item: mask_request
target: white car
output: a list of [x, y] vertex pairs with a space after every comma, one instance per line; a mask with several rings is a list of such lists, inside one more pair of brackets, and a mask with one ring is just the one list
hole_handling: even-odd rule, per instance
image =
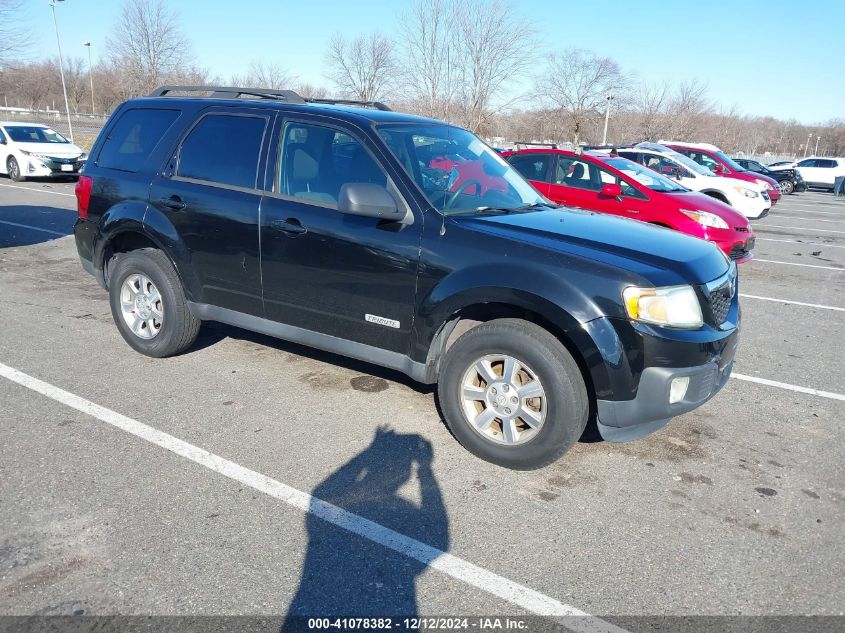
[[48, 126], [34, 123], [0, 121], [0, 174], [6, 174], [14, 181], [20, 182], [30, 177], [76, 176], [87, 155], [78, 147]]
[[689, 189], [707, 194], [728, 204], [750, 219], [759, 219], [768, 215], [771, 205], [771, 200], [763, 187], [748, 182], [725, 176], [718, 176], [708, 169], [684, 155], [660, 144], [648, 142], [617, 149], [619, 155], [650, 168], [665, 176], [672, 177]]
[[821, 187], [833, 189], [836, 177], [845, 176], [845, 158], [815, 157], [811, 157], [798, 161], [795, 167], [805, 181], [808, 187]]

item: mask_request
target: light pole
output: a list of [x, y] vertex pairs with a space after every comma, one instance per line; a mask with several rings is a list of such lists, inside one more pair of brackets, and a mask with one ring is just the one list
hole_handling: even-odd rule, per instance
[[814, 155], [818, 156], [818, 148], [820, 137], [821, 139], [820, 135], [817, 135], [817, 138], [815, 148]]
[[55, 9], [55, 2], [62, 2], [65, 0], [50, 0], [49, 5], [52, 11], [57, 40], [59, 58], [60, 72], [63, 90], [64, 99], [66, 107], [66, 111], [70, 140], [72, 144], [74, 142], [72, 126], [69, 110], [69, 105], [63, 68], [63, 63], [59, 33]]
[[91, 42], [89, 41], [82, 44], [88, 49], [89, 69], [89, 75], [91, 96], [92, 110], [92, 116], [95, 112], [95, 102], [94, 95], [93, 76], [92, 72], [91, 51]]
[[606, 97], [607, 102], [605, 115], [604, 128], [603, 136], [602, 145], [607, 145], [607, 136], [609, 117], [609, 113], [611, 102], [614, 98], [611, 92]]
[[808, 152], [810, 141], [812, 136], [812, 132], [808, 134], [808, 139], [804, 149], [805, 149], [804, 154], [804, 158], [806, 158]]

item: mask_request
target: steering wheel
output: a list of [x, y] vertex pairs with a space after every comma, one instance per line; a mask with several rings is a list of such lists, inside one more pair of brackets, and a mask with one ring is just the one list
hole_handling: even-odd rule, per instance
[[477, 193], [476, 195], [480, 196], [481, 188], [480, 182], [476, 179], [470, 179], [461, 184], [455, 191], [450, 194], [446, 202], [445, 207], [447, 209], [451, 209], [458, 197], [460, 195], [471, 186], [475, 185]]

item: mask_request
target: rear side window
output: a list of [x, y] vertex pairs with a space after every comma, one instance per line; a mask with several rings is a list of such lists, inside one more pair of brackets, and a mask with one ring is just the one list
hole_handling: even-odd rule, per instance
[[205, 181], [216, 184], [249, 188], [256, 188], [258, 165], [261, 147], [267, 122], [265, 117], [244, 115], [213, 114], [204, 116], [183, 141], [179, 154], [177, 173], [179, 177]]
[[127, 110], [122, 114], [110, 131], [98, 155], [97, 166], [129, 172], [137, 172], [143, 165], [146, 159], [179, 115], [181, 111], [164, 109], [137, 108]]
[[528, 180], [547, 182], [551, 156], [547, 154], [526, 154], [509, 157], [508, 162]]

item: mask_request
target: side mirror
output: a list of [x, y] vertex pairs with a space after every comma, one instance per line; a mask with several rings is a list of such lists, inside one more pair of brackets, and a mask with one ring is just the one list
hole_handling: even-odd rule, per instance
[[600, 191], [600, 195], [607, 197], [616, 198], [622, 198], [622, 187], [618, 184], [612, 183], [608, 183], [603, 185]]
[[369, 183], [346, 183], [340, 188], [338, 203], [338, 211], [343, 213], [392, 221], [399, 221], [405, 218], [405, 211], [398, 208], [395, 200], [383, 186]]
[[6, 145], [7, 143], [7, 142], [4, 136], [2, 135], [0, 135], [0, 145]]
[[713, 172], [717, 174], [722, 175], [727, 173], [727, 171], [723, 165], [717, 163], [712, 169]]

